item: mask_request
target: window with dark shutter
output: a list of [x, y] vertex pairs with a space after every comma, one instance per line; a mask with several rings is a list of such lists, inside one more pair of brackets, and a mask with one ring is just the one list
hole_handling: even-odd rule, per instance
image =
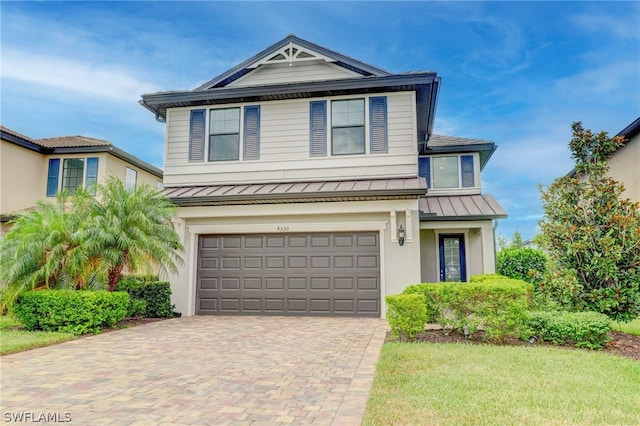
[[191, 111], [190, 122], [189, 147], [189, 161], [191, 162], [204, 161], [205, 130], [205, 129], [205, 109]]
[[312, 157], [325, 156], [327, 155], [327, 131], [326, 133], [327, 116], [326, 101], [310, 101], [310, 154]]
[[88, 157], [87, 160], [86, 173], [85, 186], [88, 190], [91, 195], [96, 195], [96, 190], [98, 170], [98, 161], [99, 161], [98, 157]]
[[462, 187], [474, 187], [475, 185], [474, 167], [473, 162], [473, 155], [462, 155], [460, 159], [461, 161], [461, 171]]
[[418, 159], [419, 175], [420, 177], [424, 177], [426, 180], [427, 184], [427, 188], [431, 188], [431, 177], [430, 158], [428, 157], [419, 157]]
[[55, 197], [58, 190], [58, 185], [60, 166], [60, 159], [53, 158], [49, 160], [48, 173], [47, 184], [47, 188], [46, 195], [49, 197]]
[[370, 153], [388, 153], [387, 134], [387, 100], [386, 96], [382, 96], [378, 97], [370, 97]]
[[245, 107], [243, 141], [243, 160], [255, 160], [259, 159], [259, 140], [260, 118], [260, 107], [256, 105], [254, 106], [249, 106]]

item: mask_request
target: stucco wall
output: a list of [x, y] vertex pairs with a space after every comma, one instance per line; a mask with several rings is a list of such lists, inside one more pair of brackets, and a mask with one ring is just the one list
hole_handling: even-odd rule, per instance
[[14, 144], [2, 141], [0, 148], [0, 213], [4, 214], [19, 211], [33, 206], [37, 200], [46, 198], [46, 184], [47, 162], [41, 154], [18, 146]]
[[623, 183], [625, 187], [625, 191], [622, 196], [629, 198], [634, 201], [640, 202], [640, 135], [636, 135], [609, 160], [610, 169], [609, 174], [612, 178]]

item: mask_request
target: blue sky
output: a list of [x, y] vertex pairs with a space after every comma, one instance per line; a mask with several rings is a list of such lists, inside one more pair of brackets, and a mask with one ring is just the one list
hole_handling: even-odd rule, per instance
[[1, 2], [0, 118], [3, 125], [34, 138], [79, 134], [104, 139], [161, 168], [163, 159], [164, 125], [155, 121], [154, 116], [137, 103], [143, 93], [195, 88], [292, 33], [328, 48], [392, 72], [434, 70], [442, 79], [434, 133], [493, 140], [499, 147], [483, 172], [483, 191], [492, 194], [507, 209], [510, 218], [499, 223], [498, 233], [508, 237], [519, 230], [526, 239], [535, 235], [542, 210], [537, 184], [547, 185], [573, 168], [567, 147], [572, 121], [582, 121], [585, 127], [616, 134], [640, 115], [640, 2], [161, 2]]

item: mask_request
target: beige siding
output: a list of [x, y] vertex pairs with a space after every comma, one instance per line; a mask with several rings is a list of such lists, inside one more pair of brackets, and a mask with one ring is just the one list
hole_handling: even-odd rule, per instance
[[4, 141], [2, 141], [0, 148], [0, 213], [5, 214], [26, 209], [33, 206], [37, 200], [44, 199], [46, 194], [47, 161], [41, 154]]
[[[360, 178], [379, 178], [417, 175], [417, 144], [415, 130], [415, 100], [413, 92], [387, 94], [388, 124], [388, 139], [389, 149], [387, 154], [311, 157], [309, 153], [309, 99], [290, 101], [280, 101], [261, 104], [260, 159], [252, 161], [208, 162], [188, 163], [189, 109], [174, 109], [168, 114], [167, 159], [164, 172], [166, 186], [220, 183], [267, 182]], [[328, 149], [330, 153], [330, 119], [328, 125]], [[330, 106], [331, 97], [327, 101]]]
[[609, 160], [610, 169], [608, 174], [614, 179], [623, 183], [625, 187], [625, 191], [622, 196], [629, 198], [633, 201], [640, 202], [640, 134], [633, 138]]
[[228, 87], [234, 87], [259, 86], [272, 84], [302, 82], [306, 82], [347, 78], [352, 77], [361, 77], [361, 75], [354, 72], [327, 62], [321, 61], [307, 61], [303, 62], [293, 62], [291, 66], [287, 63], [262, 65], [246, 75], [228, 85]]

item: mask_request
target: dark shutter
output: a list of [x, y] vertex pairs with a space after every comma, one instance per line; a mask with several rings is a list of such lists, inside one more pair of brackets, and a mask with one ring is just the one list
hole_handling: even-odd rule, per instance
[[382, 96], [378, 97], [370, 97], [370, 153], [388, 153], [387, 134], [387, 100], [386, 96]]
[[419, 176], [425, 178], [427, 183], [427, 188], [431, 188], [430, 173], [430, 158], [428, 157], [419, 157], [418, 160], [419, 172]]
[[474, 163], [472, 155], [461, 155], [461, 167], [462, 187], [475, 187], [474, 176], [474, 167], [473, 163]]
[[98, 161], [99, 161], [98, 157], [88, 157], [87, 160], [86, 177], [85, 182], [85, 186], [89, 191], [90, 195], [95, 195], [96, 193], [97, 178], [98, 172]]
[[205, 130], [205, 110], [203, 109], [191, 111], [190, 122], [189, 147], [189, 161], [204, 161]]
[[245, 114], [244, 119], [243, 146], [243, 160], [255, 160], [259, 159], [259, 140], [260, 118], [260, 106], [255, 105], [253, 106], [246, 106], [244, 110]]
[[47, 184], [47, 189], [46, 194], [49, 198], [55, 196], [58, 191], [58, 185], [60, 166], [60, 159], [55, 158], [49, 159], [48, 173]]
[[327, 156], [327, 133], [326, 129], [327, 117], [326, 101], [310, 101], [310, 154], [312, 157], [323, 156]]

